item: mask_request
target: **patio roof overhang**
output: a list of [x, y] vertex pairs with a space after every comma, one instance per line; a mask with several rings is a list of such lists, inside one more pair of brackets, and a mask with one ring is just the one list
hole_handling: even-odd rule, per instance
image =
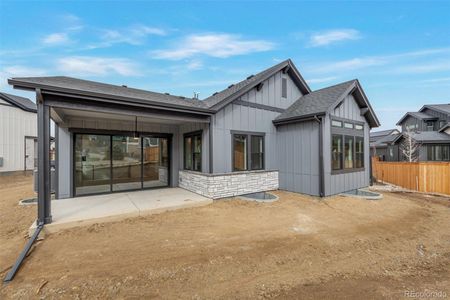
[[181, 105], [174, 103], [173, 99], [169, 102], [158, 102], [138, 98], [126, 97], [119, 95], [112, 95], [73, 89], [64, 89], [37, 84], [32, 85], [9, 78], [8, 83], [17, 89], [34, 90], [36, 94], [38, 137], [38, 183], [37, 187], [38, 195], [38, 214], [37, 225], [52, 223], [51, 204], [50, 175], [50, 159], [48, 154], [50, 149], [50, 117], [57, 123], [64, 123], [66, 117], [71, 116], [81, 111], [81, 117], [94, 117], [131, 118], [137, 120], [137, 118], [144, 118], [148, 121], [163, 123], [167, 121], [171, 124], [185, 122], [194, 122], [209, 123], [214, 111], [188, 102]]

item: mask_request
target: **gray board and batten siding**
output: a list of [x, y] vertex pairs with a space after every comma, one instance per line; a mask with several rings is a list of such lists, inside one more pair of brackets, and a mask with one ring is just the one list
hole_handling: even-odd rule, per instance
[[[212, 118], [213, 138], [213, 147], [214, 151], [213, 160], [213, 173], [225, 173], [232, 172], [232, 136], [233, 132], [243, 132], [251, 134], [252, 132], [258, 134], [264, 133], [265, 139], [265, 170], [278, 170], [279, 163], [278, 159], [277, 138], [278, 133], [276, 128], [272, 122], [282, 111], [291, 105], [302, 96], [301, 91], [288, 74], [285, 74], [281, 71], [264, 81], [262, 87], [259, 91], [255, 88], [246, 93], [218, 111]], [[287, 95], [286, 99], [282, 97], [282, 78], [286, 79]]]

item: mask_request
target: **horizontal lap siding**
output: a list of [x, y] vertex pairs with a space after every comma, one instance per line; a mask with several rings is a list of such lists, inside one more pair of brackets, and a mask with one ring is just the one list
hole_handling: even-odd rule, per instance
[[279, 188], [285, 190], [312, 195], [319, 195], [319, 123], [313, 121], [283, 125], [278, 127], [277, 142], [276, 152], [277, 152], [279, 175]]

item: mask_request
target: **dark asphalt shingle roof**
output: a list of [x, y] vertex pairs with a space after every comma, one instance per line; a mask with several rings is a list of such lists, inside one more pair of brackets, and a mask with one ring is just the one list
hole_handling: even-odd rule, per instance
[[399, 131], [396, 129], [388, 129], [390, 130], [386, 130], [380, 131], [370, 132], [370, 137], [374, 137], [385, 136], [390, 134], [394, 131]]
[[334, 104], [343, 94], [346, 91], [353, 85], [355, 84], [356, 80], [352, 80], [314, 91], [308, 94], [301, 97], [289, 107], [275, 119], [275, 121], [288, 120], [294, 118], [318, 114], [326, 113], [330, 106]]
[[389, 134], [382, 137], [377, 140], [371, 142], [370, 145], [372, 147], [382, 146], [386, 146], [396, 140], [401, 133], [396, 133], [398, 134]]
[[397, 123], [396, 125], [401, 125], [403, 122], [407, 117], [411, 116], [418, 119], [423, 120], [430, 120], [437, 119], [437, 117], [432, 116], [425, 113], [419, 112], [407, 112]]
[[85, 80], [63, 76], [55, 76], [53, 77], [36, 77], [14, 78], [9, 81], [14, 82], [21, 82], [17, 85], [29, 84], [31, 86], [45, 86], [53, 89], [57, 88], [71, 91], [79, 93], [87, 93], [105, 96], [119, 97], [146, 102], [152, 102], [175, 105], [190, 108], [196, 108], [207, 109], [206, 104], [202, 101], [196, 99], [188, 98], [149, 91], [127, 87]]
[[[425, 143], [450, 143], [450, 135], [448, 134], [435, 131], [426, 131], [422, 132], [415, 132], [411, 133], [414, 140], [418, 142]], [[399, 136], [399, 138], [394, 141], [397, 142], [400, 138]]]
[[[230, 85], [229, 87], [219, 92], [215, 93], [207, 98], [203, 100], [208, 107], [212, 107], [220, 103], [230, 97], [249, 87], [253, 86], [265, 80], [269, 76], [270, 76], [286, 67], [286, 66], [291, 65], [295, 67], [289, 59], [277, 64], [254, 75], [252, 75], [241, 81], [235, 84]], [[305, 87], [303, 93], [311, 91], [305, 82], [303, 83]], [[303, 81], [303, 77], [299, 80]]]
[[36, 104], [29, 99], [27, 98], [14, 95], [2, 92], [0, 92], [0, 98], [22, 109], [26, 111], [32, 112], [36, 112], [37, 110]]
[[428, 104], [424, 106], [425, 107], [420, 110], [423, 110], [425, 108], [434, 109], [438, 111], [440, 111], [444, 113], [450, 114], [450, 104]]

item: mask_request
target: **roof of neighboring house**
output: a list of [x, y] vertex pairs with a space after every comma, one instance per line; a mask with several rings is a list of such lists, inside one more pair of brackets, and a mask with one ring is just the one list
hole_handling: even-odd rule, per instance
[[442, 132], [448, 129], [449, 127], [450, 129], [450, 122], [448, 122], [437, 131]]
[[[413, 132], [411, 133], [414, 140], [421, 143], [450, 143], [450, 135], [448, 134], [435, 131], [425, 131], [423, 132]], [[399, 135], [393, 142], [395, 143], [399, 141], [405, 134], [404, 132], [403, 134]]]
[[397, 123], [396, 125], [401, 125], [406, 118], [410, 116], [422, 120], [433, 120], [438, 119], [437, 117], [433, 116], [420, 112], [407, 112]]
[[450, 104], [426, 104], [428, 105], [424, 105], [419, 111], [421, 112], [427, 108], [433, 110], [441, 112], [446, 114], [450, 114]]
[[370, 132], [370, 141], [373, 142], [378, 140], [385, 136], [390, 135], [391, 135], [394, 133], [399, 133], [399, 130], [397, 129], [388, 129], [390, 130], [386, 130], [380, 131]]
[[385, 147], [395, 141], [401, 134], [399, 132], [395, 134], [390, 134], [383, 136], [380, 138], [374, 141], [371, 141], [370, 143], [370, 147]]
[[207, 106], [215, 109], [219, 109], [227, 104], [231, 101], [237, 98], [256, 86], [276, 73], [282, 70], [290, 74], [294, 81], [300, 89], [303, 95], [311, 92], [309, 87], [291, 60], [288, 59], [255, 75], [251, 75], [244, 80], [238, 83], [230, 85], [229, 87], [219, 92], [215, 93], [204, 100]]
[[273, 123], [277, 124], [286, 123], [291, 121], [295, 121], [314, 116], [326, 114], [330, 109], [335, 107], [346, 96], [351, 93], [355, 93], [355, 100], [358, 102], [359, 106], [368, 110], [367, 114], [370, 126], [373, 127], [378, 127], [380, 124], [367, 99], [362, 89], [359, 84], [358, 80], [354, 79], [346, 82], [314, 91], [309, 94], [302, 96], [275, 119]]
[[1, 92], [0, 93], [0, 98], [8, 102], [13, 105], [17, 106], [23, 110], [30, 112], [37, 112], [37, 109], [36, 104], [29, 99], [27, 98]]
[[159, 104], [165, 106], [173, 106], [190, 108], [195, 109], [207, 109], [204, 102], [196, 99], [188, 98], [138, 89], [86, 80], [63, 76], [55, 76], [51, 77], [33, 77], [11, 78], [8, 82], [16, 87], [33, 89], [37, 88], [57, 92], [70, 93], [80, 95], [117, 99], [133, 102], [137, 102], [149, 104]]

